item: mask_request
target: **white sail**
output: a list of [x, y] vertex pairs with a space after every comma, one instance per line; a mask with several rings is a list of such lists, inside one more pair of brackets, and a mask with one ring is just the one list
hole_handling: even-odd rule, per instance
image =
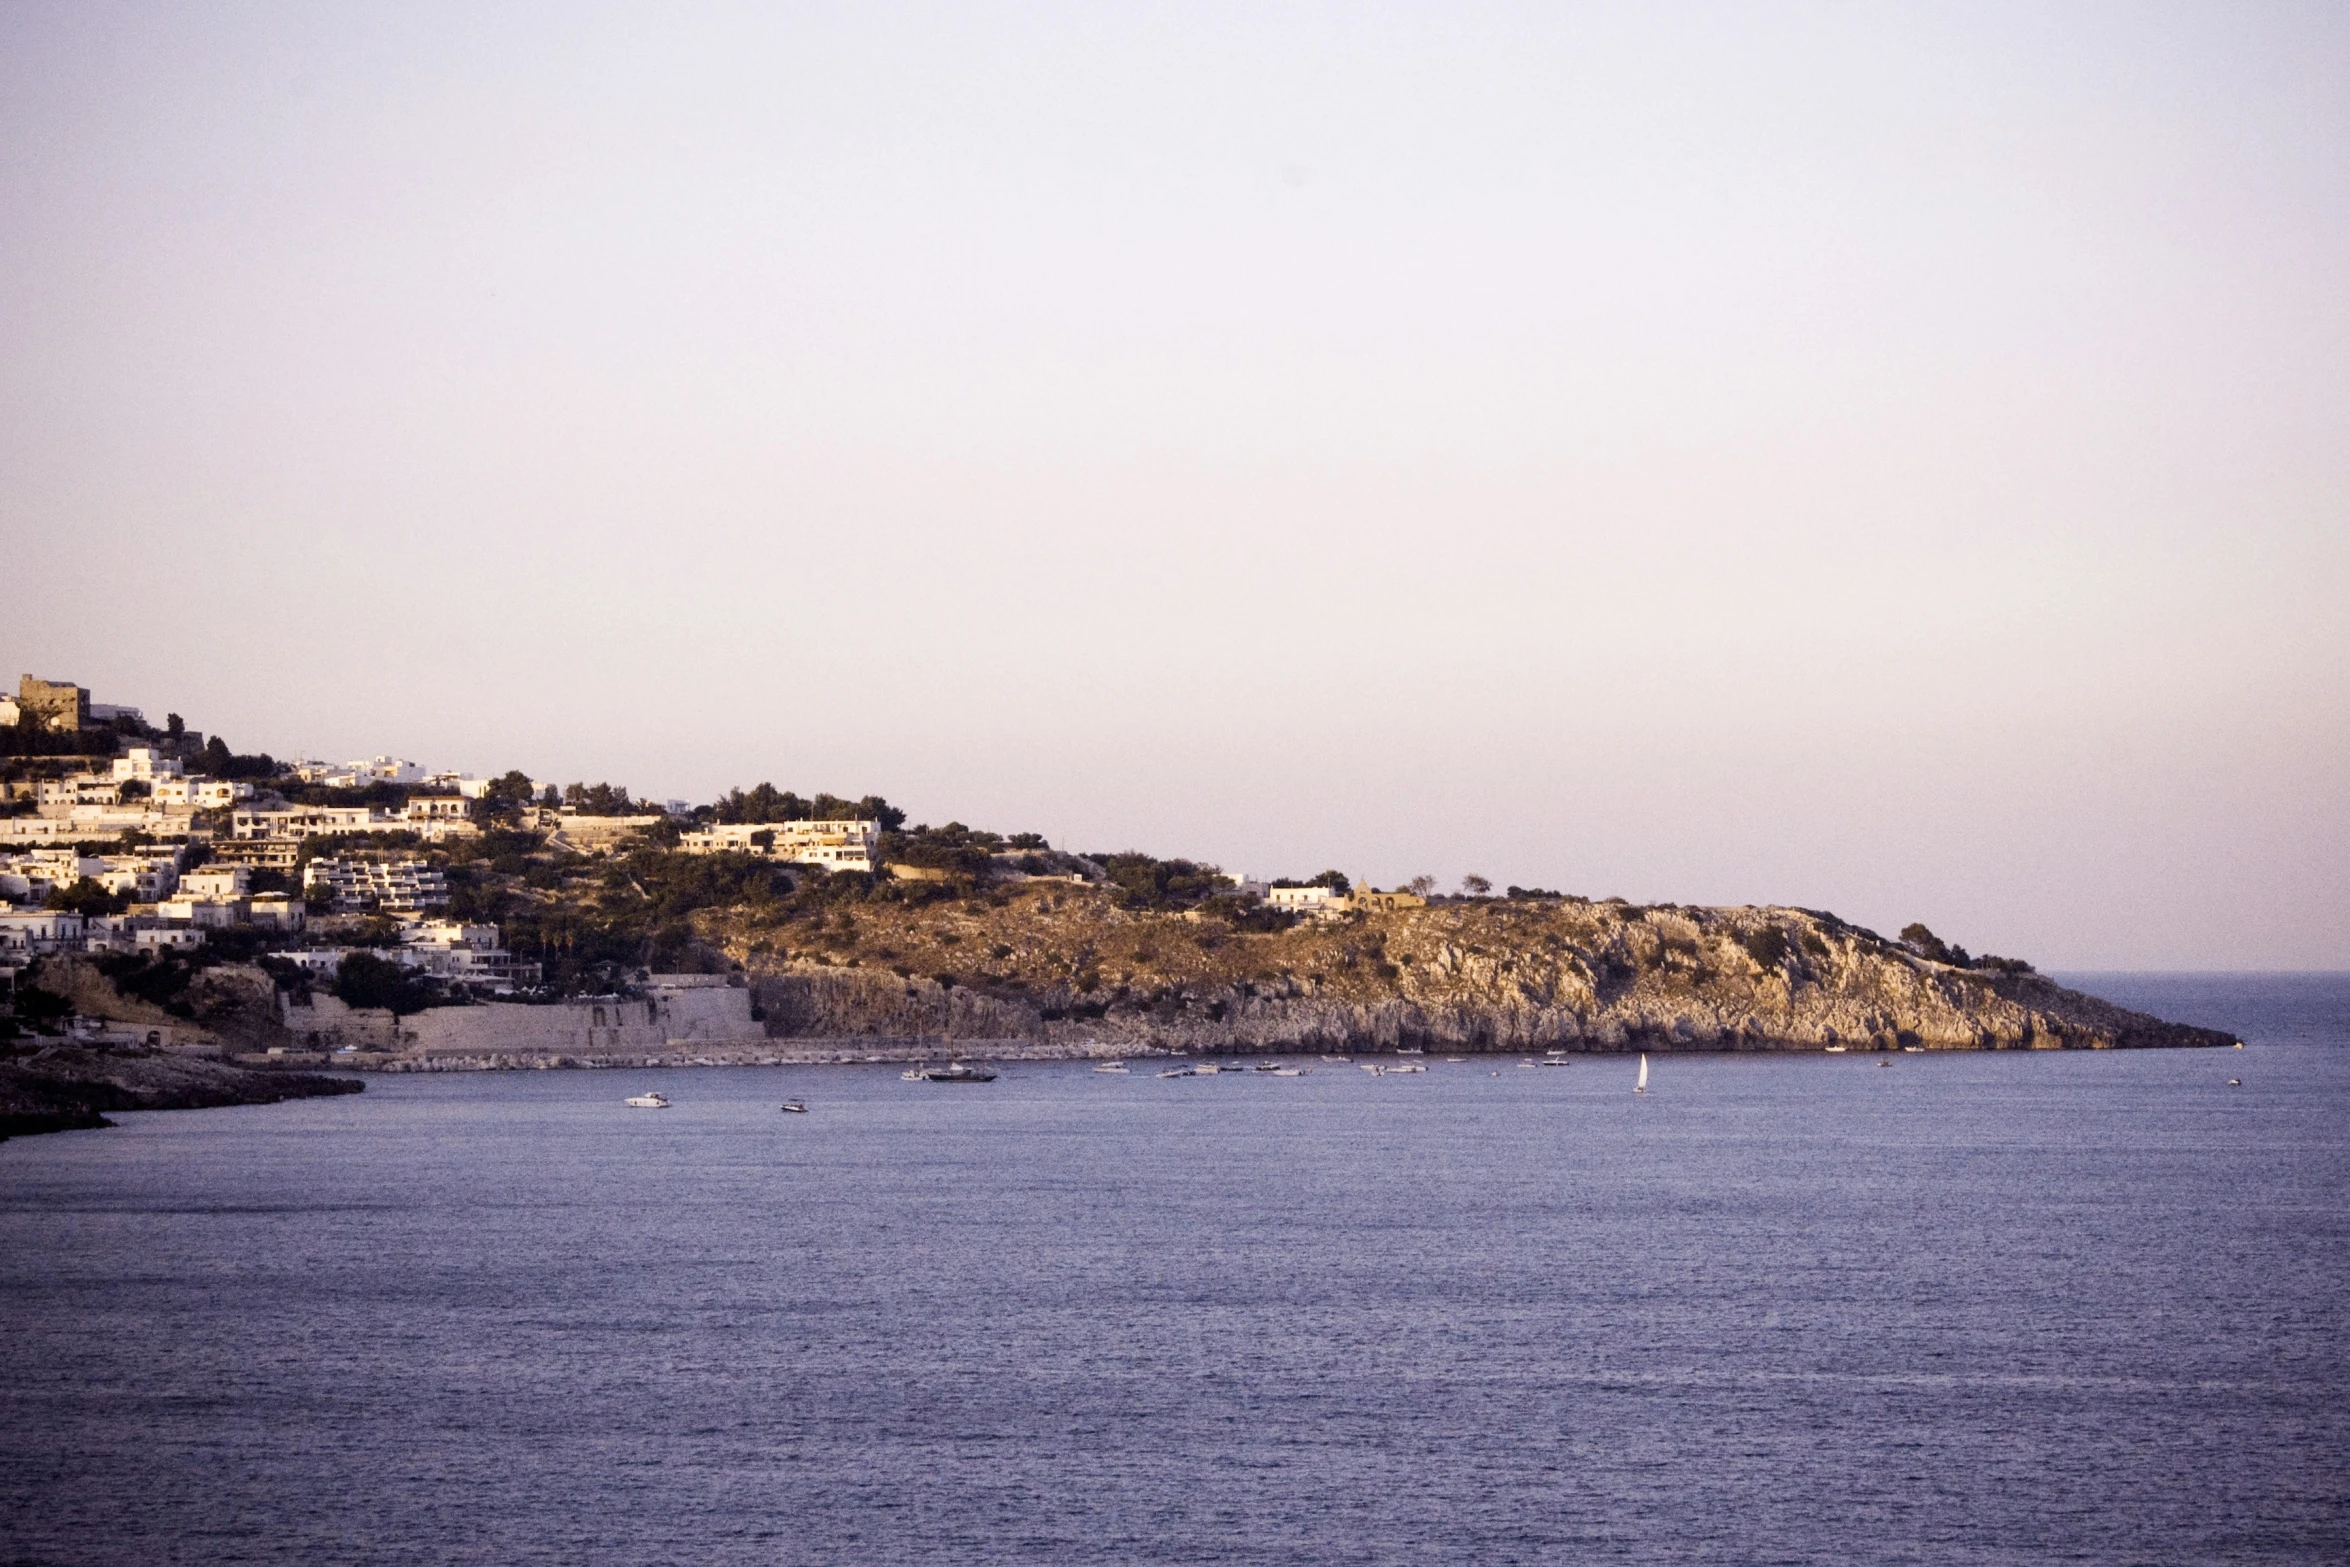
[[1648, 1079], [1648, 1058], [1644, 1053], [1640, 1059], [1640, 1063], [1636, 1091], [1645, 1092]]

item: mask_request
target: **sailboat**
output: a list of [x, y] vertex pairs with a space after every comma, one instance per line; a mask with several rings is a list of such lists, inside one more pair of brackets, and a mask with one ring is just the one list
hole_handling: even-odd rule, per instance
[[1648, 1057], [1642, 1053], [1635, 1091], [1636, 1094], [1645, 1094], [1647, 1090], [1648, 1072]]

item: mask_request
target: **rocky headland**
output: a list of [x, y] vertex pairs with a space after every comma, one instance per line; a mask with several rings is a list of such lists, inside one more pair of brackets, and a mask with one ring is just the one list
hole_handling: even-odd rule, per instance
[[184, 1053], [146, 1048], [35, 1041], [0, 1057], [0, 1139], [37, 1133], [110, 1126], [105, 1112], [224, 1107], [360, 1092], [364, 1085], [355, 1078], [239, 1066]]
[[1563, 898], [1461, 900], [1260, 931], [1208, 911], [1137, 910], [1094, 888], [1036, 883], [945, 903], [846, 906], [811, 918], [763, 919], [742, 910], [716, 911], [699, 921], [714, 946], [745, 966], [769, 1036], [923, 1038], [1064, 1048], [1241, 1053], [1288, 1049], [1435, 1047], [1458, 1051], [1678, 1051], [1865, 1049], [2084, 1049], [2230, 1045], [2232, 1036], [2139, 1014], [2063, 987], [2021, 965], [1942, 962], [1825, 913], [1790, 908], [1653, 906]]

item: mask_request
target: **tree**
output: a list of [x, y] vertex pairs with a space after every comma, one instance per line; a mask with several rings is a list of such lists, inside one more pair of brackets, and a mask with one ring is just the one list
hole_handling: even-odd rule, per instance
[[199, 758], [200, 772], [213, 777], [227, 778], [234, 759], [229, 747], [219, 735], [215, 734], [209, 738]]
[[426, 1009], [436, 999], [430, 986], [400, 964], [361, 950], [346, 954], [338, 968], [333, 993], [348, 1006], [355, 1008], [379, 1008], [391, 1012], [395, 1019]]
[[167, 721], [166, 732], [168, 737], [175, 742], [185, 737], [185, 723], [180, 713], [167, 713]]
[[1482, 898], [1491, 894], [1492, 884], [1488, 877], [1475, 873], [1469, 873], [1462, 878], [1460, 885], [1463, 895], [1475, 898]]
[[487, 786], [484, 798], [493, 802], [517, 806], [530, 803], [533, 793], [531, 780], [519, 770], [510, 770]]
[[112, 893], [90, 878], [82, 877], [68, 887], [52, 887], [44, 901], [44, 908], [88, 916], [104, 916], [122, 914], [131, 902], [129, 893]]
[[1425, 898], [1432, 894], [1438, 884], [1436, 878], [1431, 875], [1422, 874], [1413, 878], [1406, 884], [1406, 890], [1418, 896]]

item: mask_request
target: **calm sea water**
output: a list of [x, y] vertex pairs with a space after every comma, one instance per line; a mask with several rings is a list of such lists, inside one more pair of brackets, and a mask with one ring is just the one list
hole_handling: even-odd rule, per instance
[[[2245, 1035], [2246, 1052], [1660, 1059], [1645, 1099], [1619, 1059], [1532, 1070], [1486, 1059], [1383, 1080], [1334, 1064], [1303, 1078], [1100, 1076], [1079, 1065], [1012, 1065], [990, 1086], [909, 1085], [883, 1067], [376, 1078], [358, 1099], [125, 1118], [122, 1128], [0, 1145], [0, 1561], [52, 1563], [1233, 1563], [2346, 1561], [2350, 1548], [2350, 978], [2087, 977], [2101, 994]], [[663, 1114], [620, 1106], [645, 1085], [677, 1101]]]

